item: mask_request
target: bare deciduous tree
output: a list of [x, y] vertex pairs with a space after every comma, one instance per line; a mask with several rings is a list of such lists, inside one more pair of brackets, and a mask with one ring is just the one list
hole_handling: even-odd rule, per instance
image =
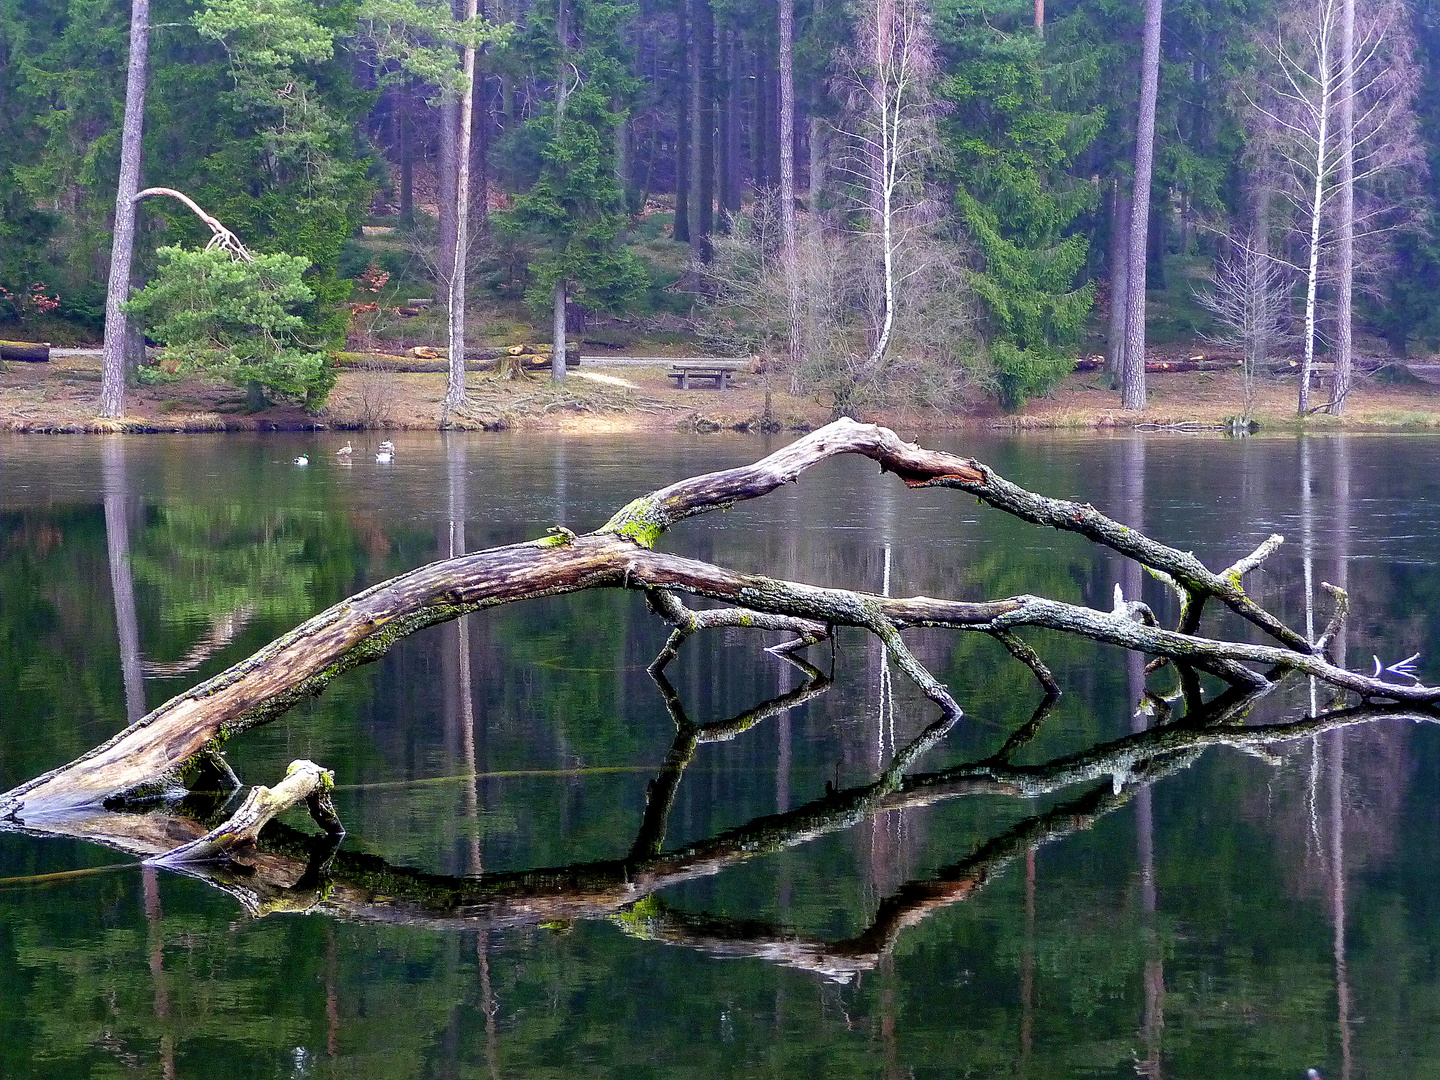
[[1214, 344], [1242, 351], [1243, 418], [1249, 420], [1254, 409], [1256, 372], [1265, 359], [1287, 338], [1283, 320], [1289, 303], [1290, 269], [1269, 256], [1251, 231], [1230, 238], [1229, 253], [1217, 260], [1208, 288], [1197, 293], [1198, 302], [1214, 314], [1222, 329], [1205, 336]]
[[[1298, 397], [1298, 413], [1308, 414], [1319, 330], [1318, 309], [1321, 283], [1332, 274], [1347, 279], [1337, 290], [1345, 312], [1339, 316], [1340, 337], [1349, 338], [1349, 301], [1356, 270], [1353, 244], [1397, 224], [1395, 200], [1365, 195], [1382, 178], [1423, 168], [1423, 157], [1414, 134], [1413, 99], [1416, 80], [1400, 9], [1390, 0], [1378, 0], [1357, 20], [1346, 48], [1344, 0], [1311, 0], [1288, 8], [1265, 44], [1270, 70], [1251, 104], [1273, 162], [1277, 188], [1290, 207], [1293, 226], [1303, 239], [1304, 261], [1295, 266], [1305, 280], [1304, 338]], [[1341, 408], [1351, 380], [1348, 343], [1332, 400], [1321, 408]], [[1329, 255], [1339, 244], [1344, 249], [1332, 267]]]
[[873, 380], [884, 367], [893, 337], [901, 289], [919, 268], [901, 256], [906, 246], [923, 238], [932, 216], [924, 187], [924, 173], [936, 146], [935, 117], [937, 110], [930, 91], [935, 72], [929, 8], [920, 0], [869, 0], [858, 12], [855, 49], [840, 53], [841, 80], [848, 97], [843, 168], [856, 177], [869, 198], [867, 236], [879, 268], [879, 288], [873, 297], [871, 344], [858, 376]]
[[[831, 399], [838, 409], [882, 404], [899, 407], [955, 405], [984, 387], [966, 360], [974, 355], [976, 314], [961, 251], [953, 241], [917, 231], [896, 254], [897, 279], [907, 282], [894, 314], [891, 349], [882, 366], [871, 363], [871, 316], [884, 285], [869, 240], [817, 229], [800, 229], [792, 271], [784, 266], [781, 214], [774, 197], [761, 199], [736, 219], [731, 233], [716, 238], [714, 257], [701, 271], [714, 300], [707, 308], [702, 333], [710, 347], [723, 354], [783, 355], [792, 330], [799, 333], [801, 360], [789, 367], [792, 391]], [[792, 308], [786, 282], [793, 277], [799, 305]]]

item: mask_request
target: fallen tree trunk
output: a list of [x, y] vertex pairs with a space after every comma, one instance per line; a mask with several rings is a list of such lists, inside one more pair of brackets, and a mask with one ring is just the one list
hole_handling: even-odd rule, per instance
[[0, 360], [9, 360], [29, 362], [48, 362], [50, 358], [50, 343], [35, 343], [18, 341], [0, 340]]
[[[312, 618], [246, 660], [170, 701], [81, 758], [0, 795], [0, 815], [26, 821], [97, 804], [177, 797], [204, 774], [226, 772], [219, 750], [230, 738], [275, 717], [349, 668], [382, 655], [395, 640], [429, 625], [511, 601], [601, 587], [644, 589], [657, 612], [678, 630], [668, 649], [707, 624], [784, 630], [812, 642], [837, 625], [863, 628], [881, 639], [892, 661], [941, 709], [940, 733], [962, 716], [960, 706], [905, 646], [899, 631], [911, 626], [944, 627], [988, 633], [1031, 668], [1048, 693], [1056, 690], [1053, 677], [1016, 631], [1027, 626], [1064, 631], [1209, 671], [1234, 686], [1264, 687], [1277, 671], [1298, 670], [1368, 699], [1420, 702], [1440, 701], [1440, 688], [1397, 684], [1337, 668], [1322, 655], [1327, 634], [1313, 643], [1253, 602], [1240, 584], [1281, 542], [1277, 536], [1217, 574], [1188, 553], [1160, 544], [1089, 507], [1038, 495], [1010, 483], [977, 461], [906, 444], [890, 430], [842, 419], [750, 465], [683, 480], [630, 502], [597, 531], [581, 536], [559, 526], [551, 536], [430, 564], [361, 592]], [[820, 461], [847, 452], [870, 457], [911, 487], [954, 486], [1026, 521], [1080, 533], [1140, 563], [1170, 583], [1183, 600], [1179, 629], [1162, 630], [1144, 605], [1118, 595], [1110, 612], [1029, 596], [969, 602], [924, 597], [892, 598], [746, 574], [653, 550], [663, 532], [685, 518], [768, 494]], [[1264, 645], [1200, 637], [1197, 632], [1202, 606], [1213, 597], [1265, 632], [1277, 643]], [[689, 612], [673, 594], [688, 593], [734, 605], [735, 613]]]

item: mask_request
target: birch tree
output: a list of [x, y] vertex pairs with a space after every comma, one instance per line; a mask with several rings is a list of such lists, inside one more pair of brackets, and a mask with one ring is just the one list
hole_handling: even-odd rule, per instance
[[895, 326], [900, 293], [908, 277], [921, 269], [916, 263], [902, 270], [902, 251], [920, 238], [926, 224], [924, 174], [936, 147], [932, 83], [935, 73], [928, 7], [920, 0], [870, 0], [859, 13], [854, 51], [842, 53], [843, 78], [849, 91], [848, 168], [870, 197], [868, 237], [874, 248], [879, 277], [871, 310], [871, 345], [856, 377], [873, 379], [885, 366]]
[[1337, 285], [1337, 340], [1344, 339], [1333, 398], [1319, 407], [1341, 412], [1354, 375], [1350, 347], [1356, 241], [1394, 226], [1397, 207], [1393, 198], [1370, 198], [1357, 205], [1356, 194], [1388, 174], [1407, 171], [1420, 164], [1419, 146], [1413, 134], [1414, 71], [1408, 61], [1408, 40], [1396, 8], [1382, 1], [1347, 33], [1345, 7], [1354, 0], [1314, 0], [1287, 11], [1266, 44], [1269, 70], [1251, 104], [1258, 123], [1267, 129], [1278, 190], [1288, 205], [1303, 254], [1295, 266], [1304, 279], [1304, 331], [1297, 406], [1300, 415], [1311, 413], [1311, 388], [1320, 333], [1319, 305], [1322, 284], [1333, 277]]

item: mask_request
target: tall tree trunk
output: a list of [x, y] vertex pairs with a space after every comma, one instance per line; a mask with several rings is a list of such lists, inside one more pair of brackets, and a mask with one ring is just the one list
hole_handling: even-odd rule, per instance
[[[462, 49], [462, 91], [460, 96], [458, 122], [459, 140], [455, 153], [457, 165], [454, 211], [455, 226], [454, 251], [450, 267], [448, 297], [449, 330], [448, 337], [449, 372], [444, 407], [445, 415], [467, 403], [465, 375], [465, 320], [469, 215], [471, 196], [471, 146], [474, 117], [476, 50], [471, 43]], [[466, 0], [464, 14], [466, 21], [474, 20], [478, 13], [477, 0]]]
[[673, 234], [674, 241], [689, 243], [690, 239], [689, 206], [691, 143], [691, 84], [693, 75], [690, 60], [690, 36], [688, 14], [689, 0], [677, 0], [677, 64], [680, 74], [680, 85], [677, 97], [677, 136], [675, 170], [676, 174], [676, 204]]
[[1146, 407], [1145, 352], [1146, 260], [1154, 150], [1154, 130], [1158, 87], [1162, 0], [1146, 0], [1142, 57], [1140, 98], [1138, 106], [1135, 163], [1128, 250], [1128, 281], [1126, 315], [1126, 345], [1122, 376], [1122, 408], [1128, 411], [1141, 411]]
[[769, 91], [767, 48], [767, 36], [757, 28], [753, 33], [754, 43], [754, 112], [751, 139], [752, 165], [752, 181], [754, 189], [758, 192], [769, 188], [776, 179], [769, 171], [770, 156], [769, 151], [771, 99]]
[[1353, 328], [1354, 230], [1354, 62], [1355, 0], [1341, 0], [1339, 106], [1337, 120], [1339, 129], [1338, 166], [1339, 204], [1337, 214], [1337, 298], [1336, 354], [1331, 412], [1338, 415], [1345, 413], [1347, 398], [1353, 383]]
[[[488, 236], [490, 224], [489, 213], [489, 190], [490, 146], [492, 134], [492, 112], [491, 97], [482, 55], [477, 56], [472, 94], [473, 107], [472, 141], [474, 149], [472, 171], [472, 200], [476, 217], [477, 231], [480, 236]], [[477, 14], [483, 19], [486, 15], [483, 4], [478, 6]]]
[[1119, 389], [1123, 383], [1129, 284], [1128, 233], [1130, 222], [1130, 201], [1123, 176], [1116, 175], [1112, 182], [1110, 234], [1108, 261], [1110, 300], [1107, 340], [1106, 369], [1111, 389]]
[[797, 226], [795, 210], [794, 143], [795, 100], [794, 95], [793, 46], [794, 23], [793, 0], [779, 0], [778, 30], [779, 90], [779, 144], [780, 158], [779, 195], [782, 229], [782, 256], [786, 290], [789, 356], [793, 364], [803, 360], [803, 344], [799, 280], [797, 260]]
[[[570, 73], [568, 69], [568, 56], [570, 29], [567, 0], [557, 0], [557, 17], [556, 21], [557, 49], [555, 136], [558, 143], [561, 139], [570, 89]], [[563, 381], [566, 377], [566, 351], [567, 321], [566, 317], [567, 281], [562, 272], [553, 285], [552, 298], [552, 359], [551, 372], [553, 381]]]
[[696, 57], [695, 130], [694, 135], [696, 143], [694, 188], [695, 192], [695, 226], [692, 236], [695, 252], [702, 261], [709, 261], [712, 251], [715, 157], [714, 149], [715, 113], [714, 107], [715, 87], [714, 15], [710, 0], [695, 0], [694, 35]]
[[105, 311], [100, 416], [110, 418], [123, 416], [127, 367], [128, 318], [121, 306], [129, 296], [134, 248], [136, 213], [135, 196], [140, 186], [143, 122], [146, 94], [149, 20], [149, 0], [132, 0], [125, 105], [121, 137], [121, 158], [116, 191], [115, 218]]
[[720, 232], [729, 233], [730, 217], [735, 211], [732, 201], [735, 195], [734, 158], [734, 30], [727, 24], [717, 34], [718, 59], [717, 64], [719, 81], [717, 92], [718, 118], [717, 146], [716, 195], [719, 212], [717, 227]]
[[[823, 98], [826, 92], [825, 79], [815, 79], [811, 88], [812, 95], [808, 112], [808, 145], [809, 157], [807, 175], [808, 189], [809, 228], [812, 236], [818, 237], [824, 225], [823, 209], [828, 160], [828, 123], [823, 117]], [[818, 19], [823, 15], [824, 0], [813, 0], [812, 17]]]
[[1330, 114], [1333, 95], [1332, 44], [1333, 16], [1328, 3], [1322, 3], [1320, 14], [1321, 24], [1317, 38], [1318, 48], [1315, 93], [1317, 102], [1315, 152], [1312, 181], [1306, 291], [1304, 343], [1299, 381], [1298, 412], [1302, 417], [1310, 412], [1310, 392], [1314, 366], [1317, 318], [1319, 264], [1326, 177], [1331, 165], [1328, 156]]
[[438, 231], [437, 240], [437, 276], [440, 295], [436, 300], [448, 303], [451, 271], [454, 261], [456, 232], [454, 211], [456, 204], [457, 163], [456, 150], [459, 139], [459, 102], [447, 97], [440, 106], [440, 141], [437, 174]]
[[408, 78], [396, 87], [397, 147], [400, 160], [399, 212], [402, 226], [409, 227], [414, 225], [414, 123], [412, 90]]

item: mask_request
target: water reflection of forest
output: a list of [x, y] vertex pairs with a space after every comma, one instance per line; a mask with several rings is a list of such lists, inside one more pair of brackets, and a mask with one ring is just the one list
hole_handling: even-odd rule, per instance
[[[675, 739], [647, 790], [647, 806], [625, 858], [471, 876], [443, 876], [395, 866], [378, 857], [347, 851], [340, 839], [312, 836], [272, 822], [257, 848], [224, 861], [191, 865], [182, 870], [233, 895], [249, 913], [310, 912], [341, 918], [445, 929], [485, 930], [609, 919], [634, 936], [685, 946], [716, 956], [750, 956], [844, 981], [877, 966], [907, 930], [937, 911], [973, 897], [1018, 858], [1034, 876], [1033, 853], [1137, 799], [1147, 800], [1155, 782], [1193, 765], [1213, 746], [1263, 755], [1297, 743], [1316, 756], [1309, 790], [1284, 793], [1302, 801], [1303, 815], [1281, 814], [1284, 844], [1304, 843], [1315, 858], [1285, 860], [1298, 871], [1291, 888], [1335, 888], [1344, 859], [1343, 836], [1349, 820], [1379, 837], [1399, 795], [1385, 796], [1379, 815], [1368, 808], [1342, 813], [1346, 785], [1395, 767], [1398, 739], [1365, 740], [1371, 751], [1347, 766], [1343, 758], [1346, 730], [1391, 721], [1440, 721], [1437, 711], [1396, 706], [1341, 707], [1287, 722], [1252, 725], [1244, 721], [1259, 699], [1274, 691], [1228, 691], [1206, 701], [1171, 702], [1151, 695], [1149, 710], [1161, 714], [1153, 726], [1036, 765], [1014, 763], [1042, 727], [1054, 701], [1044, 699], [1030, 720], [990, 756], [934, 772], [910, 771], [919, 757], [943, 740], [951, 725], [939, 720], [898, 751], [868, 783], [839, 790], [829, 784], [823, 797], [680, 847], [664, 848], [667, 821], [686, 770], [707, 745], [733, 740], [829, 690], [827, 675], [800, 661], [806, 679], [796, 688], [726, 720], [698, 725], [690, 721], [674, 689], [661, 674], [654, 677], [677, 727]], [[1001, 828], [925, 877], [904, 881], [881, 900], [864, 930], [841, 939], [826, 940], [765, 922], [687, 912], [668, 905], [658, 894], [665, 889], [906, 810], [974, 795], [1050, 801], [1047, 808]], [[172, 811], [144, 814], [102, 812], [33, 826], [25, 831], [95, 840], [143, 857], [167, 852], [225, 817], [220, 796], [197, 795]], [[1153, 876], [1153, 841], [1141, 812], [1141, 871]], [[467, 776], [472, 814], [478, 806], [474, 773]], [[1297, 819], [1305, 821], [1305, 835], [1285, 836]]]

